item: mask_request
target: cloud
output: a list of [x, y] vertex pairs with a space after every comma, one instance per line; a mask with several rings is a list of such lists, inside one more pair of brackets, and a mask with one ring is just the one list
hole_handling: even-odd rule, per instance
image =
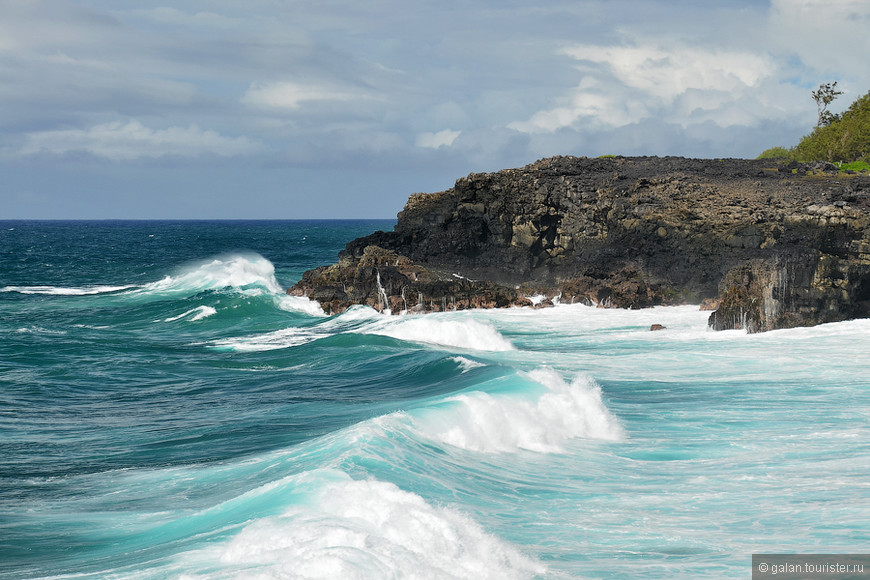
[[772, 0], [769, 17], [769, 35], [771, 42], [781, 50], [795, 55], [808, 67], [831, 78], [821, 78], [817, 82], [839, 80], [836, 75], [843, 75], [854, 78], [858, 85], [859, 94], [864, 92], [870, 84], [870, 73], [866, 65], [866, 56], [870, 51], [870, 4], [865, 0]]
[[655, 46], [612, 46], [606, 47], [581, 45], [565, 49], [564, 53], [578, 60], [597, 64], [607, 68], [615, 78], [627, 86], [635, 88], [664, 102], [669, 102], [690, 89], [728, 91], [738, 90], [756, 85], [762, 77], [770, 73], [770, 65], [767, 59], [751, 53], [746, 53], [699, 49], [699, 47], [679, 46], [667, 49]]
[[[469, 172], [518, 166], [551, 154], [755, 155], [773, 145], [791, 146], [814, 125], [817, 113], [809, 92], [821, 83], [835, 81], [847, 93], [835, 102], [834, 113], [870, 87], [870, 68], [863, 62], [870, 51], [870, 3], [866, 0], [735, 0], [727, 2], [616, 0], [549, 0], [545, 2], [424, 3], [410, 11], [398, 0], [337, 5], [331, 2], [220, 1], [182, 3], [91, 0], [0, 2], [0, 107], [5, 113], [0, 136], [0, 165], [5, 176], [15, 169], [25, 185], [64, 166], [71, 177], [129, 171], [187, 195], [195, 188], [181, 187], [180, 174], [194, 181], [220, 174], [228, 192], [234, 171], [286, 203], [288, 188], [301, 173], [331, 175], [335, 189], [316, 198], [323, 216], [357, 196], [345, 183], [379, 197], [392, 178], [397, 201], [402, 188], [440, 187]], [[140, 163], [163, 156], [183, 156], [198, 163]], [[42, 186], [66, 196], [66, 189], [47, 177]], [[297, 186], [299, 199], [310, 200], [310, 192]], [[157, 167], [174, 165], [162, 178]]]
[[447, 147], [451, 146], [460, 134], [460, 131], [446, 129], [435, 133], [422, 133], [418, 134], [414, 143], [418, 147], [437, 149], [441, 147]]
[[193, 13], [184, 12], [175, 8], [163, 7], [149, 9], [130, 10], [129, 14], [158, 23], [174, 26], [198, 28], [202, 27], [211, 28], [233, 28], [239, 25], [241, 20], [228, 17], [212, 12], [205, 11]]
[[29, 155], [42, 153], [63, 154], [74, 152], [83, 152], [116, 161], [121, 161], [168, 156], [193, 157], [208, 154], [223, 156], [247, 155], [262, 150], [262, 145], [245, 137], [234, 138], [222, 136], [214, 131], [201, 129], [195, 125], [154, 130], [135, 120], [125, 122], [118, 121], [97, 125], [87, 129], [69, 129], [42, 131], [28, 134], [18, 154]]
[[646, 44], [618, 46], [576, 45], [563, 49], [562, 53], [576, 60], [582, 80], [557, 106], [537, 112], [526, 121], [515, 121], [508, 126], [526, 133], [552, 132], [562, 128], [584, 126], [588, 128], [620, 127], [654, 117], [685, 125], [712, 120], [723, 126], [753, 123], [753, 116], [732, 111], [726, 115], [711, 114], [743, 101], [776, 71], [770, 57], [752, 53], [676, 45], [669, 47]]
[[274, 82], [270, 83], [253, 83], [242, 98], [242, 103], [262, 107], [282, 109], [298, 109], [303, 102], [316, 101], [347, 101], [361, 97], [349, 91], [339, 90], [313, 84], [308, 85], [289, 82]]

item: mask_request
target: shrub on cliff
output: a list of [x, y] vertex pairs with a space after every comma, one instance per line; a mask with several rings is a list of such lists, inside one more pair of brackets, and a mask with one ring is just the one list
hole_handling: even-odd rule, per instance
[[817, 126], [812, 133], [803, 138], [791, 151], [794, 159], [804, 162], [820, 161], [837, 162], [847, 162], [861, 161], [870, 163], [870, 92], [856, 100], [838, 119], [833, 120], [830, 124]]
[[790, 160], [794, 158], [791, 150], [781, 147], [777, 146], [766, 150], [759, 155], [757, 159], [788, 159]]

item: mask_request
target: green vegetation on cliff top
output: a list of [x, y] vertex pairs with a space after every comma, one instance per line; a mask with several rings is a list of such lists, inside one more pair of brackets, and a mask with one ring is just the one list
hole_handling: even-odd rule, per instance
[[[870, 168], [870, 91], [851, 104], [849, 108], [840, 115], [832, 115], [820, 106], [819, 124], [795, 146], [789, 149], [782, 147], [775, 147], [762, 152], [759, 159], [782, 158], [803, 162], [825, 161], [837, 164], [840, 168], [858, 171]], [[814, 97], [819, 103], [818, 93], [814, 92]], [[826, 101], [825, 106], [831, 101]]]

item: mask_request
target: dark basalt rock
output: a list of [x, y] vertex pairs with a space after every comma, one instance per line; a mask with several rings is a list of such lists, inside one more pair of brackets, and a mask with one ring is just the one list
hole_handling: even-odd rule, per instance
[[452, 189], [437, 193], [411, 195], [392, 232], [380, 232], [349, 242], [336, 264], [309, 271], [289, 292], [318, 300], [330, 314], [340, 312], [353, 304], [367, 304], [384, 311], [418, 311], [580, 302], [606, 307], [640, 308], [662, 304], [702, 303], [714, 309], [709, 322], [714, 329], [741, 328], [758, 331], [870, 316], [870, 177], [835, 173], [827, 165], [781, 164], [767, 160], [656, 158], [600, 158], [554, 157], [524, 167], [460, 178]]

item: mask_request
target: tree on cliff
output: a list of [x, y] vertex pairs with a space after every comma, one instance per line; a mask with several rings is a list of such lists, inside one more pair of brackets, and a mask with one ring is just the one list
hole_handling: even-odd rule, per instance
[[828, 106], [840, 95], [844, 92], [836, 90], [837, 82], [821, 84], [818, 90], [812, 92], [812, 96], [817, 105], [818, 116], [817, 127], [827, 126], [838, 120], [841, 116], [833, 114], [828, 111]]

